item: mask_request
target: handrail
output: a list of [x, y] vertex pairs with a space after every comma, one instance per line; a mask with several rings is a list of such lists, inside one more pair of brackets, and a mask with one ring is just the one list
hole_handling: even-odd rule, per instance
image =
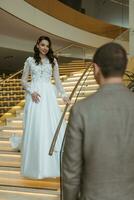
[[58, 49], [53, 52], [56, 53], [64, 50], [69, 48], [70, 47], [74, 46], [75, 45], [72, 44], [68, 45], [64, 47]]
[[126, 71], [125, 74], [125, 76], [128, 78], [125, 79], [124, 77], [124, 81], [127, 81], [127, 87], [134, 92], [133, 87], [134, 89], [134, 73], [130, 71]]
[[134, 77], [134, 73], [131, 71], [126, 70], [128, 71], [125, 72], [125, 76], [126, 75], [130, 74], [130, 76]]
[[24, 70], [21, 70], [12, 75], [7, 78], [7, 79], [0, 81], [0, 83], [3, 83], [14, 77], [22, 72]]
[[84, 80], [80, 88], [75, 100], [74, 104], [75, 104], [80, 93], [84, 84], [85, 84], [86, 79], [87, 81], [88, 76], [91, 71], [89, 71], [88, 74]]
[[57, 52], [59, 52], [69, 48], [70, 47], [74, 46], [79, 48], [86, 49], [84, 48], [86, 47], [75, 44], [71, 44], [65, 47], [60, 48], [54, 51], [55, 52], [59, 51]]
[[[64, 110], [58, 125], [54, 136], [50, 147], [49, 154], [49, 155], [53, 156], [52, 155], [54, 151], [54, 148], [58, 137], [61, 126], [66, 112], [69, 106], [69, 104], [67, 103]], [[71, 100], [80, 82], [83, 78], [86, 73], [92, 65], [94, 63], [90, 63], [85, 70], [75, 86], [69, 98]]]

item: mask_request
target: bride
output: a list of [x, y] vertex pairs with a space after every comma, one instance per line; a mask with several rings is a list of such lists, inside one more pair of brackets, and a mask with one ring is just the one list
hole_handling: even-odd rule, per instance
[[[22, 142], [22, 146], [21, 153], [22, 151], [21, 170], [21, 174], [25, 177], [36, 179], [41, 179], [51, 177], [55, 177], [60, 176], [60, 163], [59, 156], [63, 139], [66, 126], [65, 122], [63, 122], [55, 148], [53, 156], [48, 156], [50, 146], [55, 132], [59, 121], [61, 116], [61, 112], [57, 102], [55, 89], [53, 84], [51, 82], [51, 78], [53, 73], [57, 90], [61, 95], [65, 103], [69, 103], [69, 99], [64, 90], [61, 84], [59, 73], [58, 64], [56, 59], [53, 54], [51, 46], [51, 42], [49, 38], [45, 36], [40, 36], [34, 48], [34, 57], [28, 57], [25, 62], [24, 67], [22, 78], [22, 84], [26, 92], [26, 101], [24, 111], [24, 132]], [[29, 73], [31, 76], [31, 83], [28, 82]]]

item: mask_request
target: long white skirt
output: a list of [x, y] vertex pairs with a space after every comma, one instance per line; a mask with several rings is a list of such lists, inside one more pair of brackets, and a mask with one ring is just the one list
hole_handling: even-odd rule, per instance
[[49, 82], [37, 81], [39, 82], [32, 83], [32, 89], [40, 94], [41, 98], [39, 103], [34, 103], [32, 100], [31, 95], [27, 94], [25, 106], [24, 111], [24, 130], [22, 148], [21, 174], [25, 177], [40, 179], [51, 177], [56, 177], [60, 176], [60, 152], [63, 140], [66, 125], [65, 120], [62, 126], [60, 132], [55, 148], [55, 150], [52, 156], [49, 156], [49, 151], [52, 140], [62, 114], [60, 109], [58, 105], [55, 91], [54, 86]]

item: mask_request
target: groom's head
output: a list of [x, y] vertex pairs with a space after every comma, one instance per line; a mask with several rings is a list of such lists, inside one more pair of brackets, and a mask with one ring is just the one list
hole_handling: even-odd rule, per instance
[[114, 78], [122, 78], [125, 72], [127, 64], [127, 55], [125, 49], [120, 45], [116, 43], [108, 43], [98, 48], [94, 55], [93, 59], [94, 67], [94, 74], [96, 79], [99, 84], [101, 80], [99, 79], [103, 78], [105, 79]]

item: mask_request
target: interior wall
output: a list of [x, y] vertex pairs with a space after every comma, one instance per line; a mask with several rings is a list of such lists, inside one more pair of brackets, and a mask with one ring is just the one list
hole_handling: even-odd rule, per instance
[[128, 27], [129, 11], [129, 6], [128, 8], [127, 3], [129, 1], [123, 0], [122, 3], [125, 4], [127, 5], [125, 6], [125, 5], [123, 6], [119, 4], [113, 2], [109, 0], [82, 0], [82, 8], [84, 8], [87, 15], [95, 17], [95, 18], [103, 20], [109, 23], [110, 23], [121, 26], [126, 27]]

